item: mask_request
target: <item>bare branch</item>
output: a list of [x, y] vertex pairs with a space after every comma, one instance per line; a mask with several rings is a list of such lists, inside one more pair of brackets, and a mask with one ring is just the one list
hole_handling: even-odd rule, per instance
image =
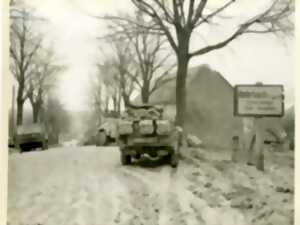
[[[237, 0], [231, 0], [229, 1], [219, 8], [211, 13], [204, 17], [203, 18], [201, 14], [200, 16], [194, 18], [193, 23], [195, 27], [199, 26], [204, 23], [208, 23], [211, 18], [212, 18], [223, 11], [235, 2]], [[201, 17], [202, 19], [199, 22], [199, 20]]]
[[194, 8], [195, 0], [190, 0], [189, 7], [188, 15], [187, 24], [192, 25], [192, 20], [194, 13]]
[[[156, 26], [156, 24], [153, 24], [147, 25], [139, 23], [139, 21], [135, 21], [130, 19], [131, 18], [125, 17], [121, 17], [115, 16], [107, 15], [102, 17], [100, 16], [93, 16], [94, 18], [99, 19], [110, 21], [116, 21], [125, 22], [127, 24], [133, 24], [143, 29], [148, 30], [161, 31], [161, 28]], [[123, 25], [125, 25], [124, 23]]]
[[17, 56], [16, 49], [15, 51], [11, 45], [10, 47], [9, 51], [10, 49], [10, 54], [13, 59], [14, 60], [16, 65], [19, 65], [20, 63], [19, 58]]
[[149, 4], [144, 1], [146, 0], [132, 0], [132, 1], [136, 6], [139, 9], [144, 12], [148, 15], [153, 18], [155, 22], [159, 25], [161, 29], [165, 34], [171, 46], [174, 50], [176, 52], [178, 51], [178, 47], [171, 34], [171, 33], [164, 23], [162, 19], [157, 13], [155, 9]]
[[150, 94], [152, 94], [157, 90], [167, 83], [175, 79], [174, 77], [165, 78], [169, 75], [169, 70], [167, 71], [165, 71], [159, 78], [155, 80], [154, 84], [150, 91]]
[[201, 0], [201, 1], [198, 6], [196, 10], [195, 14], [191, 22], [191, 25], [194, 26], [202, 15], [202, 13], [207, 3], [207, 0]]
[[158, 77], [154, 82], [154, 84], [151, 89], [150, 92], [150, 94], [154, 94], [152, 93], [154, 92], [168, 82], [175, 79], [173, 78], [175, 77], [167, 77], [169, 76], [171, 71], [173, 70], [176, 65], [177, 67], [177, 63], [173, 63], [175, 64], [170, 65], [170, 67], [164, 70]]
[[141, 82], [139, 81], [137, 77], [139, 77], [137, 75], [139, 74], [135, 73], [137, 74], [133, 74], [129, 71], [127, 71], [128, 76], [141, 88], [142, 86]]
[[161, 8], [164, 13], [166, 21], [171, 24], [174, 24], [174, 18], [172, 17], [170, 12], [168, 12], [168, 10], [165, 4], [164, 5], [165, 1], [158, 0], [154, 0], [155, 3]]
[[168, 54], [159, 61], [155, 64], [157, 65], [154, 65], [152, 70], [153, 74], [159, 69], [163, 66], [164, 66], [166, 62], [170, 57], [171, 55], [172, 57], [172, 53], [170, 53]]
[[207, 53], [213, 50], [219, 49], [225, 46], [237, 37], [242, 34], [242, 29], [240, 28], [232, 35], [228, 38], [223, 41], [213, 45], [209, 45], [199, 50], [193, 52], [189, 54], [189, 56], [190, 58], [195, 56], [198, 55], [202, 55]]
[[[246, 22], [240, 25], [238, 29], [229, 37], [223, 41], [213, 45], [209, 45], [201, 49], [195, 51], [189, 54], [189, 58], [198, 55], [202, 55], [214, 50], [222, 48], [235, 39], [239, 36], [246, 33], [272, 33], [281, 31], [284, 32], [285, 30], [278, 26], [279, 21], [283, 18], [280, 16], [288, 12], [290, 9], [288, 5], [279, 10], [280, 11], [270, 16], [270, 14], [278, 2], [278, 0], [276, 0], [269, 8], [259, 15], [256, 16], [252, 18]], [[248, 28], [255, 24], [261, 25], [265, 28], [262, 30], [256, 30], [250, 29]], [[267, 26], [268, 22], [271, 26]]]
[[41, 43], [42, 41], [41, 39], [36, 42], [38, 43], [35, 43], [33, 48], [27, 55], [24, 59], [24, 70], [26, 71], [30, 63], [32, 63], [32, 59], [37, 52], [41, 47]]

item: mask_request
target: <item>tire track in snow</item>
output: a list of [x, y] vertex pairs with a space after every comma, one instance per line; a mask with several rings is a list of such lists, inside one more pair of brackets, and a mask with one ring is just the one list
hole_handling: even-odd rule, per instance
[[[153, 216], [153, 212], [156, 212], [153, 221], [144, 220], [143, 224], [176, 225], [195, 224], [199, 224], [191, 215], [191, 209], [188, 213], [187, 206], [183, 208], [178, 196], [182, 194], [183, 188], [178, 182], [177, 170], [168, 167], [164, 167], [161, 169], [145, 169], [137, 167], [128, 167], [124, 169], [123, 174], [125, 182], [129, 182], [128, 189], [129, 187], [129, 195], [131, 199], [131, 206], [134, 205], [133, 208], [138, 209], [133, 217], [137, 219], [139, 218], [138, 214], [142, 211], [142, 216], [148, 213]], [[141, 203], [137, 208], [137, 201]], [[146, 219], [150, 218], [146, 215]], [[129, 222], [134, 222], [134, 220]]]
[[126, 186], [127, 190], [126, 197], [122, 196], [120, 199], [125, 200], [127, 209], [127, 215], [129, 219], [124, 223], [123, 222], [120, 224], [131, 224], [158, 225], [158, 214], [157, 197], [157, 193], [151, 191], [148, 184], [143, 180], [138, 177], [131, 172], [126, 169], [121, 172], [119, 178], [122, 184]]

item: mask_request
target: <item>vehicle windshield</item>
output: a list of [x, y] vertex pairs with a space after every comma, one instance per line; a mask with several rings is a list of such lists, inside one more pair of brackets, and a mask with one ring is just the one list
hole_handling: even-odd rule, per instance
[[42, 125], [40, 124], [25, 124], [27, 125], [22, 125], [17, 127], [17, 134], [27, 134], [38, 133], [42, 133], [43, 131]]

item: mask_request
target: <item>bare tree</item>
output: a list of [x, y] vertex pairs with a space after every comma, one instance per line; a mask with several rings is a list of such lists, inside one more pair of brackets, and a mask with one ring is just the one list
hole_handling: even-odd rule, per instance
[[39, 54], [39, 59], [35, 59], [35, 64], [33, 65], [34, 69], [32, 69], [32, 73], [29, 79], [28, 86], [28, 94], [27, 94], [31, 104], [33, 113], [33, 122], [37, 124], [39, 117], [40, 112], [41, 114], [41, 109], [43, 106], [45, 96], [49, 91], [55, 84], [55, 75], [60, 72], [65, 68], [62, 66], [54, 64], [54, 55], [53, 51], [45, 50], [41, 52], [45, 55]]
[[97, 72], [94, 78], [91, 82], [92, 85], [90, 94], [91, 104], [96, 114], [99, 115], [99, 119], [101, 120], [100, 116], [101, 117], [109, 113], [109, 103], [112, 99], [113, 103], [113, 111], [118, 111], [120, 107], [118, 107], [118, 96], [120, 92], [119, 89], [119, 84], [115, 77], [115, 68], [113, 68], [110, 60], [106, 59], [102, 64], [98, 63], [97, 65]]
[[106, 16], [105, 19], [121, 21], [126, 24], [131, 23], [153, 32], [164, 35], [177, 56], [176, 91], [176, 123], [184, 127], [184, 121], [186, 109], [186, 80], [189, 62], [191, 58], [205, 54], [223, 48], [243, 34], [251, 33], [260, 34], [286, 32], [292, 29], [292, 24], [288, 19], [294, 10], [294, 0], [275, 0], [263, 11], [253, 16], [253, 17], [238, 25], [233, 33], [226, 38], [216, 43], [207, 45], [191, 52], [190, 47], [191, 39], [196, 29], [200, 29], [205, 24], [212, 24], [214, 19], [218, 18], [222, 20], [224, 11], [237, 2], [234, 0], [229, 0], [219, 7], [210, 11], [207, 5], [208, 0], [174, 0], [170, 1], [162, 0], [131, 0], [137, 9], [148, 15], [151, 19], [146, 25], [138, 21], [116, 16]]
[[18, 9], [13, 11], [15, 12], [11, 15], [12, 20], [10, 28], [10, 69], [15, 78], [18, 83], [17, 98], [17, 125], [22, 124], [23, 116], [23, 107], [24, 103], [28, 96], [27, 87], [27, 83], [32, 71], [31, 72], [32, 67], [33, 59], [38, 52], [41, 47], [42, 37], [33, 31], [32, 24], [32, 20], [30, 12], [23, 9]]
[[[135, 88], [135, 83], [134, 81], [138, 75], [137, 73], [137, 69], [133, 67], [133, 63], [131, 51], [129, 43], [125, 44], [122, 38], [118, 37], [111, 38], [109, 43], [113, 52], [104, 58], [106, 58], [103, 63], [98, 63], [97, 68], [98, 66], [99, 74], [103, 78], [103, 82], [106, 88], [106, 99], [109, 95], [112, 98], [114, 107], [117, 112], [121, 111], [120, 110], [121, 100], [123, 100], [125, 106], [129, 105], [131, 100], [131, 96]], [[108, 98], [106, 101], [106, 106], [108, 103]]]
[[[122, 51], [127, 55], [122, 55], [122, 52], [116, 43], [117, 48], [115, 50], [117, 53], [120, 62], [126, 57], [134, 63], [134, 69], [132, 71], [121, 65], [128, 65], [128, 62], [121, 63], [119, 69], [120, 74], [126, 74], [128, 79], [130, 79], [137, 85], [140, 90], [142, 103], [148, 103], [151, 95], [154, 92], [171, 78], [167, 78], [170, 71], [174, 68], [174, 64], [168, 66], [167, 63], [170, 59], [171, 54], [165, 47], [166, 40], [160, 34], [152, 34], [151, 30], [142, 29], [138, 26], [134, 24], [128, 24], [118, 23], [120, 21], [112, 20], [113, 25], [109, 25], [113, 33], [109, 35], [111, 41], [118, 37], [123, 43], [118, 45], [120, 46], [124, 45], [124, 40], [124, 39], [129, 41], [128, 46], [126, 43], [126, 51]], [[140, 24], [146, 24], [143, 14], [137, 11], [135, 18], [135, 20], [140, 22]], [[123, 75], [122, 78], [126, 78]]]
[[130, 46], [126, 44], [124, 46], [124, 41], [119, 39], [113, 38], [111, 44], [113, 49], [115, 53], [115, 55], [112, 59], [112, 65], [115, 69], [113, 76], [114, 79], [118, 85], [119, 92], [120, 96], [122, 96], [125, 106], [127, 106], [132, 103], [130, 103], [130, 98], [135, 88], [134, 83], [138, 75], [137, 72], [136, 68], [132, 68], [132, 65], [133, 61], [131, 57], [131, 51]]

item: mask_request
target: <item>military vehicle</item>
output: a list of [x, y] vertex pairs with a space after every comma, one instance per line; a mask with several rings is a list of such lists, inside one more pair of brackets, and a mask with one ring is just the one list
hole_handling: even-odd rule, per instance
[[28, 151], [39, 148], [44, 149], [44, 150], [48, 148], [48, 136], [45, 128], [42, 124], [38, 123], [34, 123], [36, 124], [31, 124], [21, 125], [17, 127], [16, 140], [16, 145], [20, 150], [20, 152]]
[[128, 107], [117, 126], [118, 134], [118, 143], [120, 147], [121, 155], [121, 162], [123, 165], [127, 165], [131, 163], [132, 159], [139, 159], [142, 155], [146, 154], [152, 157], [165, 157], [171, 165], [172, 167], [176, 167], [178, 163], [178, 156], [181, 140], [182, 131], [179, 127], [175, 127], [173, 123], [168, 120], [163, 118], [163, 108], [158, 106], [144, 105], [140, 106], [132, 106]]
[[98, 127], [96, 137], [96, 146], [104, 146], [115, 142], [117, 137], [116, 128], [116, 119], [111, 119], [109, 120], [108, 120], [103, 123]]

